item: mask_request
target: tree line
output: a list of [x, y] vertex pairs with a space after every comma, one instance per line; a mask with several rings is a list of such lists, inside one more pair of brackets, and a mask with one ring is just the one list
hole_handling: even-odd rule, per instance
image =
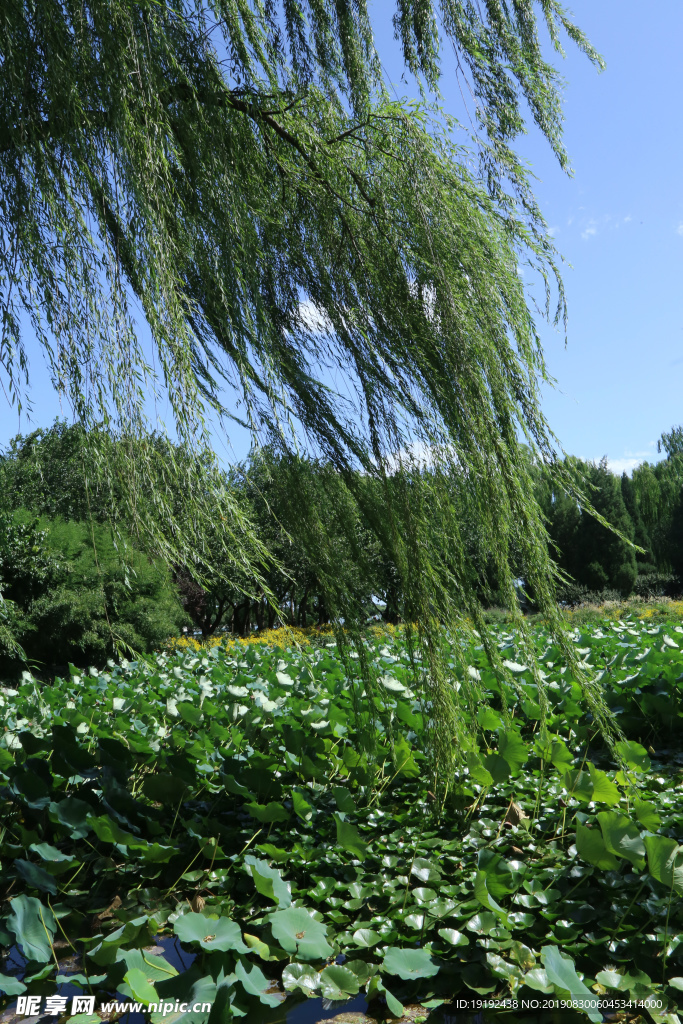
[[631, 476], [625, 473], [620, 477], [611, 473], [604, 459], [598, 463], [573, 461], [589, 483], [588, 494], [593, 508], [617, 529], [618, 534], [608, 530], [576, 502], [550, 484], [547, 475], [538, 480], [538, 498], [545, 515], [556, 561], [570, 579], [558, 587], [558, 597], [567, 603], [623, 597], [636, 594], [646, 598], [679, 595], [683, 584], [683, 444], [665, 433], [660, 442], [668, 457], [655, 464], [645, 462], [634, 469]]
[[[457, 522], [444, 519], [443, 482], [428, 464], [396, 477], [395, 488], [358, 471], [352, 479], [325, 463], [259, 449], [246, 463], [223, 471], [224, 485], [261, 542], [263, 554], [257, 575], [249, 562], [215, 556], [225, 548], [218, 541], [229, 525], [218, 513], [206, 547], [182, 563], [166, 564], [127, 520], [124, 496], [100, 484], [83, 429], [58, 422], [51, 428], [14, 438], [0, 459], [0, 662], [5, 671], [20, 664], [22, 652], [38, 666], [102, 664], [112, 654], [154, 649], [184, 628], [206, 637], [223, 631], [244, 636], [283, 621], [299, 627], [319, 626], [346, 613], [356, 620], [397, 622], [411, 612], [410, 595], [404, 592], [405, 571], [390, 555], [391, 506], [400, 500], [409, 502], [423, 529], [416, 550], [430, 538], [455, 586], [465, 571], [484, 606], [509, 604], [509, 596], [501, 587], [492, 539], [479, 522], [467, 474], [450, 471], [448, 507], [458, 507]], [[557, 581], [557, 599], [567, 604], [640, 594], [645, 597], [679, 593], [683, 574], [683, 433], [679, 428], [661, 437], [666, 459], [637, 467], [631, 475], [614, 476], [605, 464], [569, 460], [568, 471], [583, 474], [592, 511], [582, 507], [539, 463], [530, 466], [537, 499], [545, 517], [551, 554], [562, 576]], [[182, 526], [186, 498], [180, 489], [170, 499], [176, 506], [172, 527]], [[456, 530], [467, 553], [466, 566], [455, 563], [451, 536]], [[160, 463], [168, 456], [171, 442], [161, 436], [151, 440]], [[533, 586], [520, 577], [520, 590], [529, 609], [534, 607]], [[612, 525], [609, 530], [594, 513]], [[177, 446], [172, 456], [183, 458]]]

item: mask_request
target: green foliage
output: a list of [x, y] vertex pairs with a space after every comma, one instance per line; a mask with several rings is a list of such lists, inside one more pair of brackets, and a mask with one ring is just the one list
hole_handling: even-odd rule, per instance
[[680, 524], [680, 508], [683, 491], [683, 459], [677, 451], [672, 451], [668, 458], [655, 465], [645, 463], [634, 470], [632, 479], [637, 511], [636, 521], [640, 521], [647, 551], [647, 559], [642, 572], [658, 571], [666, 573], [673, 571], [677, 575], [680, 586], [682, 564], [679, 553], [678, 528]]
[[54, 549], [50, 547], [47, 530], [41, 528], [41, 523], [37, 517], [0, 512], [0, 586], [4, 595], [22, 609], [30, 607], [36, 599], [44, 594], [64, 574], [65, 566]]
[[542, 495], [543, 507], [549, 522], [549, 533], [561, 567], [577, 584], [595, 592], [612, 589], [627, 597], [633, 589], [637, 574], [635, 552], [629, 542], [634, 538], [634, 527], [625, 505], [620, 478], [611, 474], [604, 460], [599, 464], [582, 464], [578, 467], [587, 480], [587, 493], [593, 509], [619, 533], [609, 529], [570, 494], [547, 487]]
[[585, 985], [578, 976], [573, 962], [570, 957], [563, 956], [555, 946], [546, 946], [541, 951], [541, 956], [549, 983], [567, 992], [571, 1000], [578, 1000], [587, 1007], [587, 1015], [591, 1021], [599, 1022], [603, 1019], [601, 1012], [597, 1009], [588, 1009], [595, 998], [593, 994]]
[[205, 576], [210, 566], [220, 566], [220, 572], [238, 578], [248, 569], [252, 586], [264, 586], [261, 571], [268, 560], [263, 547], [253, 538], [244, 503], [238, 504], [236, 494], [206, 447], [197, 453], [154, 432], [133, 439], [98, 426], [89, 430], [57, 420], [51, 428], [15, 437], [0, 457], [0, 508], [10, 512], [25, 509], [48, 520], [61, 520], [105, 524], [113, 529], [113, 538], [122, 548], [131, 543], [173, 566], [190, 562], [198, 581]]
[[228, 484], [256, 527], [261, 540], [273, 559], [265, 577], [266, 589], [245, 572], [236, 577], [227, 564], [218, 563], [200, 586], [192, 581], [199, 567], [190, 565], [175, 572], [185, 607], [205, 636], [222, 625], [244, 636], [253, 628], [273, 627], [278, 616], [295, 627], [326, 623], [342, 614], [360, 622], [376, 611], [371, 596], [383, 593], [379, 540], [370, 527], [344, 478], [329, 465], [294, 457], [278, 456], [271, 447], [255, 452], [247, 465], [231, 470]]
[[[352, 550], [363, 517], [379, 542], [388, 586], [397, 578], [404, 620], [417, 623], [416, 641], [430, 653], [420, 687], [434, 706], [434, 750], [444, 767], [464, 743], [465, 719], [459, 697], [447, 686], [438, 629], [470, 616], [483, 633], [481, 563], [506, 604], [513, 604], [519, 568], [572, 661], [553, 599], [554, 570], [522, 440], [544, 464], [556, 464], [557, 446], [538, 405], [546, 369], [519, 265], [530, 264], [547, 284], [546, 313], [558, 283], [557, 321], [565, 314], [555, 252], [529, 185], [529, 173], [513, 149], [527, 110], [565, 169], [558, 73], [543, 55], [542, 33], [559, 53], [565, 35], [600, 67], [601, 60], [558, 2], [477, 5], [461, 0], [419, 4], [397, 0], [395, 22], [407, 68], [424, 88], [421, 104], [391, 100], [365, 4], [192, 2], [39, 1], [11, 7], [2, 25], [7, 56], [0, 70], [0, 284], [4, 299], [0, 359], [14, 401], [24, 402], [29, 361], [24, 336], [43, 348], [57, 389], [85, 430], [84, 493], [121, 501], [121, 534], [192, 576], [246, 588], [245, 598], [265, 603], [270, 562], [251, 521], [207, 452], [212, 429], [236, 418], [289, 454], [305, 448], [334, 467], [348, 490], [332, 516], [295, 517], [289, 533], [315, 554], [312, 574], [325, 586], [329, 617], [352, 626], [355, 645], [366, 616], [342, 557], [338, 527]], [[458, 125], [428, 98], [438, 99], [441, 57], [451, 47], [474, 97], [476, 124], [467, 150]], [[166, 404], [178, 445], [149, 432], [146, 411]], [[586, 703], [605, 734], [615, 730], [595, 688], [584, 686]], [[144, 349], [135, 322], [141, 312], [150, 328], [151, 356]], [[435, 468], [424, 488], [417, 485], [421, 451]], [[215, 628], [222, 598], [219, 592], [202, 628]], [[451, 472], [460, 473], [461, 506], [451, 495]], [[467, 526], [477, 522], [476, 560]]]
[[679, 426], [675, 426], [668, 432], [663, 432], [657, 444], [657, 448], [658, 452], [665, 451], [668, 458], [670, 458], [676, 455], [683, 454], [683, 427]]
[[107, 502], [108, 495], [97, 489], [85, 430], [78, 425], [68, 426], [65, 422], [56, 420], [51, 428], [37, 430], [28, 435], [18, 435], [12, 439], [0, 458], [0, 479], [2, 483], [2, 506], [9, 510], [24, 508], [49, 519], [57, 519], [84, 521], [92, 516], [99, 521], [120, 518], [121, 495], [116, 503]]
[[[516, 681], [495, 670], [482, 644], [460, 635], [443, 639], [452, 656], [458, 647], [481, 678], [473, 708], [487, 707], [476, 757], [498, 756], [508, 770], [498, 782], [465, 768], [456, 770], [451, 803], [435, 815], [428, 749], [430, 709], [412, 688], [413, 656], [403, 630], [366, 635], [364, 647], [372, 675], [391, 673], [396, 684], [355, 714], [354, 693], [366, 686], [358, 666], [331, 640], [303, 650], [246, 644], [205, 656], [156, 657], [44, 686], [27, 674], [15, 688], [0, 690], [0, 793], [2, 882], [11, 896], [0, 913], [0, 934], [33, 959], [24, 977], [0, 976], [6, 996], [52, 988], [59, 973], [51, 963], [69, 951], [54, 945], [58, 928], [83, 950], [71, 983], [146, 1000], [221, 998], [226, 1021], [274, 1005], [279, 990], [338, 1000], [363, 992], [369, 1000], [384, 999], [389, 1010], [417, 999], [434, 1006], [460, 995], [582, 1000], [589, 1018], [598, 1020], [593, 1002], [601, 991], [658, 999], [673, 1012], [682, 967], [683, 848], [678, 844], [683, 808], [675, 760], [648, 753], [642, 743], [665, 736], [668, 745], [680, 740], [683, 656], [674, 622], [662, 627], [632, 619], [588, 628], [572, 636], [580, 656], [604, 674], [607, 700], [622, 711], [624, 770], [617, 770], [608, 748], [595, 746], [594, 725], [581, 711], [579, 691], [545, 628], [535, 631], [536, 653], [550, 680], [550, 735], [525, 713], [535, 689], [531, 670], [521, 662], [524, 635], [501, 627], [496, 636]], [[159, 950], [176, 938], [196, 960], [180, 975]], [[391, 749], [402, 742], [411, 746], [420, 774], [397, 774]], [[465, 685], [465, 674], [454, 657], [448, 683]], [[516, 730], [500, 726], [504, 704], [515, 718]], [[261, 823], [258, 812], [264, 805], [282, 811]], [[652, 698], [661, 697], [664, 678], [670, 710]], [[376, 736], [374, 755], [366, 751], [369, 731]]]
[[[72, 663], [82, 666], [103, 664], [108, 658], [123, 651], [150, 651], [160, 646], [170, 634], [178, 631], [185, 619], [166, 567], [135, 551], [130, 544], [117, 544], [108, 527], [34, 517], [21, 509], [15, 513], [0, 513], [0, 589], [12, 603], [11, 636], [27, 658], [45, 668]], [[16, 650], [5, 649], [2, 671], [16, 671], [23, 661]]]
[[52, 911], [43, 905], [38, 898], [21, 894], [13, 899], [10, 912], [4, 922], [6, 929], [13, 935], [20, 950], [27, 960], [42, 964], [49, 962], [52, 957], [52, 941], [55, 936], [57, 925]]
[[555, 485], [547, 475], [538, 471], [536, 479], [537, 494], [548, 521], [548, 529], [561, 568], [571, 577], [558, 591], [560, 598], [569, 605], [620, 599], [634, 593], [649, 600], [663, 596], [677, 596], [681, 591], [683, 576], [683, 549], [680, 538], [683, 534], [683, 458], [673, 442], [664, 445], [668, 457], [655, 465], [644, 463], [634, 470], [632, 477], [622, 474], [620, 485], [604, 463], [590, 465], [574, 459], [570, 463], [591, 483], [586, 492], [593, 507], [628, 540], [643, 550], [635, 550], [607, 530], [570, 494]]

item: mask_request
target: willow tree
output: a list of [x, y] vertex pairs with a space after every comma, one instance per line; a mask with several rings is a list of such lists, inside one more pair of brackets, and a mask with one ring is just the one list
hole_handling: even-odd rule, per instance
[[[55, 381], [81, 422], [130, 443], [129, 458], [100, 457], [100, 471], [125, 480], [132, 520], [168, 552], [202, 544], [203, 526], [220, 498], [230, 556], [254, 565], [263, 553], [205, 459], [153, 467], [153, 500], [135, 503], [150, 459], [144, 440], [152, 393], [170, 399], [170, 427], [190, 454], [206, 444], [208, 423], [229, 426], [231, 416], [285, 447], [305, 446], [338, 468], [372, 515], [372, 502], [354, 470], [376, 480], [392, 514], [377, 517], [377, 531], [403, 576], [407, 619], [416, 621], [429, 667], [425, 679], [436, 706], [438, 749], [466, 739], [466, 727], [440, 666], [438, 625], [463, 613], [481, 621], [456, 509], [445, 479], [459, 472], [467, 502], [493, 552], [499, 578], [515, 604], [510, 551], [518, 547], [536, 598], [559, 630], [543, 519], [534, 501], [522, 442], [544, 463], [556, 461], [557, 446], [539, 407], [539, 383], [547, 377], [535, 322], [518, 268], [526, 262], [559, 288], [557, 318], [564, 312], [555, 254], [514, 145], [528, 113], [566, 170], [557, 70], [545, 60], [540, 32], [559, 55], [565, 35], [599, 65], [599, 58], [556, 0], [397, 0], [393, 23], [408, 71], [421, 86], [422, 104], [391, 100], [365, 2], [294, 0], [7, 0], [2, 11], [0, 86], [1, 361], [10, 400], [25, 402], [29, 365], [41, 344]], [[458, 76], [473, 106], [471, 137], [430, 102], [447, 72]], [[166, 495], [173, 473], [184, 473], [192, 512], [180, 526]], [[444, 538], [427, 536], [421, 507], [427, 498], [443, 507]], [[408, 461], [425, 454], [434, 470], [427, 497]], [[598, 694], [586, 689], [591, 709], [605, 723]], [[145, 345], [135, 328], [142, 315], [152, 340]], [[349, 596], [336, 594], [338, 611]]]

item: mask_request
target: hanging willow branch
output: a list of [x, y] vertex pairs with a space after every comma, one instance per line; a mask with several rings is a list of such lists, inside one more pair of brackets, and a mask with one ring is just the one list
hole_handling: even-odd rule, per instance
[[[454, 73], [468, 78], [477, 120], [473, 151], [462, 149], [458, 125], [427, 106], [389, 101], [364, 4], [263, 3], [259, 0], [139, 0], [10, 0], [3, 7], [0, 41], [0, 363], [11, 400], [25, 402], [30, 332], [46, 351], [54, 381], [92, 437], [93, 472], [126, 495], [129, 520], [143, 537], [175, 562], [202, 548], [216, 510], [226, 524], [222, 542], [237, 568], [261, 566], [266, 555], [210, 460], [195, 457], [208, 443], [206, 420], [237, 418], [287, 449], [305, 444], [340, 472], [398, 567], [408, 599], [403, 614], [418, 623], [441, 758], [466, 745], [466, 725], [440, 658], [439, 628], [468, 615], [485, 635], [456, 503], [446, 483], [456, 473], [514, 606], [513, 548], [519, 551], [537, 600], [561, 636], [553, 595], [554, 571], [522, 444], [546, 465], [556, 462], [557, 445], [539, 409], [539, 383], [548, 376], [518, 267], [524, 261], [559, 291], [557, 318], [564, 316], [564, 298], [551, 242], [512, 144], [523, 127], [520, 95], [564, 167], [557, 71], [543, 59], [536, 10], [558, 50], [561, 29], [597, 64], [600, 60], [555, 0], [490, 0], [484, 17], [470, 2], [398, 0], [394, 23], [407, 65], [426, 93], [439, 87], [439, 38], [452, 44]], [[182, 458], [147, 441], [152, 395], [169, 401]], [[443, 536], [426, 536], [421, 501], [443, 505]], [[411, 459], [424, 452], [435, 469], [428, 491], [420, 491]], [[332, 608], [352, 622], [353, 595], [335, 594], [334, 571], [327, 572]], [[589, 706], [607, 734], [611, 723], [598, 693], [586, 687]], [[379, 482], [380, 505], [364, 490], [354, 469]], [[170, 480], [181, 479], [188, 504], [179, 512]], [[152, 336], [148, 347], [135, 329], [140, 309]], [[322, 523], [319, 560], [327, 565]]]

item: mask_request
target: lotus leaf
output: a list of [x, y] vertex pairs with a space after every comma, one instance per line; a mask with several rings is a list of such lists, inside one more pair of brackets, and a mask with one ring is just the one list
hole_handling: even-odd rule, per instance
[[273, 823], [287, 820], [291, 814], [280, 804], [275, 802], [270, 802], [265, 805], [254, 803], [245, 804], [245, 807], [254, 818], [263, 823]]
[[438, 973], [439, 967], [426, 950], [391, 947], [386, 950], [382, 966], [383, 971], [399, 977], [404, 980], [414, 980], [420, 978], [432, 977]]
[[209, 914], [192, 912], [183, 915], [175, 922], [174, 929], [175, 934], [184, 942], [196, 944], [209, 951], [216, 950], [233, 950], [240, 953], [248, 953], [248, 948], [242, 940], [241, 931], [237, 923], [226, 917], [217, 917]]
[[404, 1006], [391, 991], [387, 989], [383, 981], [380, 977], [377, 976], [372, 978], [368, 986], [367, 994], [369, 999], [376, 994], [383, 994], [385, 998], [389, 1012], [396, 1017], [402, 1017], [404, 1014]]
[[596, 829], [577, 823], [576, 830], [576, 845], [579, 855], [585, 860], [603, 870], [615, 870], [619, 863], [616, 857], [607, 849], [601, 833]]
[[143, 972], [148, 980], [155, 983], [177, 975], [178, 970], [163, 957], [158, 956], [146, 950], [138, 949], [118, 949], [116, 956], [116, 962], [121, 961], [125, 963], [127, 970], [137, 969]]
[[65, 854], [55, 847], [47, 843], [32, 843], [28, 848], [33, 852], [37, 853], [42, 860], [50, 864], [54, 872], [58, 864], [60, 870], [65, 870], [76, 863], [76, 859], [73, 855]]
[[498, 738], [498, 753], [507, 763], [510, 769], [511, 774], [517, 775], [528, 758], [528, 750], [526, 745], [522, 740], [519, 734], [515, 730], [499, 731]]
[[464, 946], [469, 945], [469, 939], [459, 931], [451, 928], [443, 928], [438, 930], [438, 933], [441, 937], [452, 946]]
[[589, 761], [587, 765], [593, 786], [592, 801], [605, 803], [611, 806], [618, 804], [621, 796], [618, 788], [608, 777], [605, 772], [599, 770], [592, 765]]
[[333, 951], [326, 939], [326, 927], [310, 915], [305, 909], [291, 907], [270, 915], [269, 920], [273, 936], [285, 950], [306, 960], [326, 959]]
[[335, 812], [334, 817], [336, 822], [337, 836], [337, 843], [343, 849], [355, 855], [358, 859], [363, 860], [365, 857], [367, 849], [367, 844], [361, 840], [360, 835], [356, 826], [344, 820], [340, 814]]
[[489, 707], [480, 707], [477, 713], [477, 723], [485, 730], [494, 731], [500, 728], [502, 724], [500, 716]]
[[381, 940], [381, 936], [374, 930], [370, 928], [360, 928], [353, 932], [353, 940], [356, 945], [363, 948], [369, 948], [378, 944]]
[[441, 878], [441, 872], [436, 864], [424, 858], [416, 857], [413, 862], [411, 868], [411, 874], [416, 876], [420, 881], [425, 883], [430, 882], [430, 883], [439, 882]]
[[272, 985], [257, 965], [252, 965], [239, 959], [235, 967], [235, 976], [247, 994], [256, 997], [264, 1005], [272, 1007], [279, 1005], [281, 999], [277, 992], [272, 991]]
[[19, 995], [27, 990], [27, 986], [17, 978], [13, 976], [9, 976], [4, 974], [0, 974], [0, 992], [11, 997]]
[[92, 809], [89, 804], [75, 797], [68, 797], [57, 803], [52, 802], [49, 806], [49, 812], [52, 819], [68, 827], [71, 831], [71, 838], [76, 839], [85, 838], [91, 827], [87, 819]]
[[554, 987], [549, 980], [545, 969], [541, 968], [534, 968], [526, 973], [523, 977], [524, 984], [536, 991], [539, 991], [546, 994], [550, 994], [554, 991]]
[[384, 688], [392, 692], [401, 693], [405, 691], [405, 686], [392, 676], [385, 675], [378, 678]]
[[617, 752], [630, 769], [638, 773], [650, 771], [651, 765], [650, 759], [646, 750], [642, 745], [634, 741], [623, 741], [616, 744]]
[[675, 840], [662, 836], [653, 836], [644, 837], [644, 845], [647, 852], [647, 857], [649, 872], [658, 881], [662, 883], [671, 891], [675, 892], [679, 895], [683, 895], [683, 846], [678, 845]]
[[292, 991], [298, 988], [306, 995], [310, 997], [314, 996], [320, 988], [320, 975], [313, 967], [308, 964], [293, 963], [288, 965], [284, 970], [282, 976], [282, 983], [286, 991]]
[[359, 990], [359, 980], [356, 974], [344, 966], [332, 965], [323, 969], [320, 976], [321, 991], [323, 998], [333, 1000], [343, 1000], [357, 994]]
[[123, 986], [121, 990], [124, 995], [129, 995], [136, 1001], [148, 1006], [150, 1002], [158, 1003], [159, 998], [154, 987], [147, 978], [145, 973], [138, 968], [129, 969], [123, 978], [128, 991]]
[[627, 859], [637, 867], [644, 866], [646, 851], [638, 826], [623, 814], [613, 811], [610, 812], [599, 812], [598, 818], [607, 850], [617, 856]]
[[335, 800], [338, 810], [344, 813], [355, 813], [356, 809], [355, 801], [347, 788], [340, 786], [335, 786], [331, 788], [330, 793]]
[[7, 929], [15, 936], [18, 947], [26, 958], [41, 963], [48, 963], [52, 957], [52, 941], [58, 926], [51, 909], [43, 905], [37, 898], [20, 894], [11, 900], [9, 916], [6, 920]]
[[347, 970], [353, 973], [356, 977], [360, 986], [364, 985], [378, 970], [377, 966], [373, 964], [369, 964], [365, 961], [356, 959], [357, 960], [346, 960], [344, 966]]
[[497, 923], [497, 918], [495, 914], [486, 912], [475, 914], [467, 923], [465, 928], [478, 934], [488, 935]]
[[161, 1000], [173, 1003], [185, 1004], [190, 1009], [184, 1010], [158, 1011], [151, 1014], [151, 1024], [202, 1024], [206, 1024], [209, 1015], [201, 1010], [193, 1011], [195, 1005], [209, 1004], [216, 1007], [219, 988], [213, 978], [208, 975], [202, 975], [198, 968], [193, 966], [190, 970], [156, 986]]
[[[60, 981], [134, 997], [125, 975], [138, 971], [163, 999], [186, 1001], [193, 990], [207, 994], [217, 1020], [255, 1016], [254, 1000], [274, 1001], [265, 979], [285, 964], [284, 987], [320, 996], [324, 968], [327, 997], [343, 998], [354, 984], [386, 999], [389, 1012], [400, 1011], [386, 961], [378, 978], [364, 950], [405, 950], [444, 965], [431, 1004], [464, 985], [482, 995], [572, 991], [549, 979], [553, 964], [537, 963], [539, 943], [563, 953], [557, 973], [575, 965], [634, 997], [674, 998], [681, 947], [683, 855], [675, 830], [683, 814], [683, 791], [676, 783], [681, 757], [675, 729], [683, 690], [683, 650], [663, 643], [663, 634], [679, 640], [683, 627], [654, 628], [633, 619], [574, 632], [577, 649], [602, 674], [601, 687], [623, 730], [622, 772], [607, 771], [591, 722], [580, 717], [580, 689], [542, 626], [529, 625], [529, 637], [541, 653], [551, 717], [538, 726], [539, 688], [521, 671], [514, 687], [491, 668], [482, 644], [459, 635], [443, 646], [457, 684], [463, 665], [478, 666], [468, 677], [481, 695], [476, 722], [495, 750], [470, 745], [438, 816], [429, 813], [440, 797], [423, 765], [430, 709], [407, 689], [414, 672], [402, 630], [365, 641], [370, 672], [398, 680], [402, 689], [380, 688], [381, 697], [366, 694], [356, 673], [349, 677], [337, 648], [317, 641], [307, 648], [221, 645], [210, 652], [162, 655], [39, 686], [27, 675], [11, 696], [0, 688], [0, 768], [6, 777], [2, 858], [11, 897], [0, 910], [0, 945], [19, 945], [12, 924], [23, 899], [52, 905], [59, 924], [48, 915], [35, 940], [44, 946], [19, 984], [50, 990], [57, 972], [49, 945], [63, 929], [73, 943], [95, 928], [88, 960], [99, 972], [58, 973]], [[155, 933], [172, 928], [188, 944], [195, 963], [179, 978], [169, 963], [150, 949]], [[527, 661], [516, 628], [495, 625], [501, 656], [516, 664]], [[409, 999], [429, 979], [394, 977]], [[657, 735], [663, 753], [649, 755], [636, 738]], [[522, 830], [508, 808], [523, 802], [528, 827]], [[200, 1016], [173, 1012], [163, 1019], [198, 1024]], [[336, 951], [359, 959], [329, 965]], [[505, 703], [515, 728], [500, 724]], [[646, 855], [651, 880], [639, 876]], [[588, 743], [596, 764], [584, 758]], [[640, 787], [633, 801], [634, 772]]]
[[498, 753], [493, 752], [484, 758], [483, 763], [485, 769], [491, 777], [494, 783], [499, 784], [505, 783], [511, 774], [509, 762]]
[[274, 868], [269, 867], [267, 863], [249, 855], [245, 858], [245, 862], [249, 867], [256, 887], [259, 892], [279, 905], [283, 909], [291, 905], [291, 888], [289, 883], [284, 882], [278, 870]]
[[569, 992], [571, 998], [575, 1000], [581, 1000], [584, 1005], [584, 1009], [591, 1021], [599, 1023], [602, 1019], [602, 1015], [599, 1010], [589, 1008], [595, 1005], [595, 996], [583, 983], [577, 975], [573, 960], [569, 957], [565, 957], [556, 946], [545, 946], [540, 950], [541, 957], [549, 982], [560, 989]]
[[642, 800], [636, 800], [634, 804], [635, 815], [642, 826], [650, 831], [654, 831], [658, 829], [661, 823], [661, 818], [654, 803]]
[[58, 888], [53, 878], [41, 867], [21, 858], [17, 858], [14, 862], [15, 869], [24, 880], [30, 888], [38, 889], [56, 896]]

